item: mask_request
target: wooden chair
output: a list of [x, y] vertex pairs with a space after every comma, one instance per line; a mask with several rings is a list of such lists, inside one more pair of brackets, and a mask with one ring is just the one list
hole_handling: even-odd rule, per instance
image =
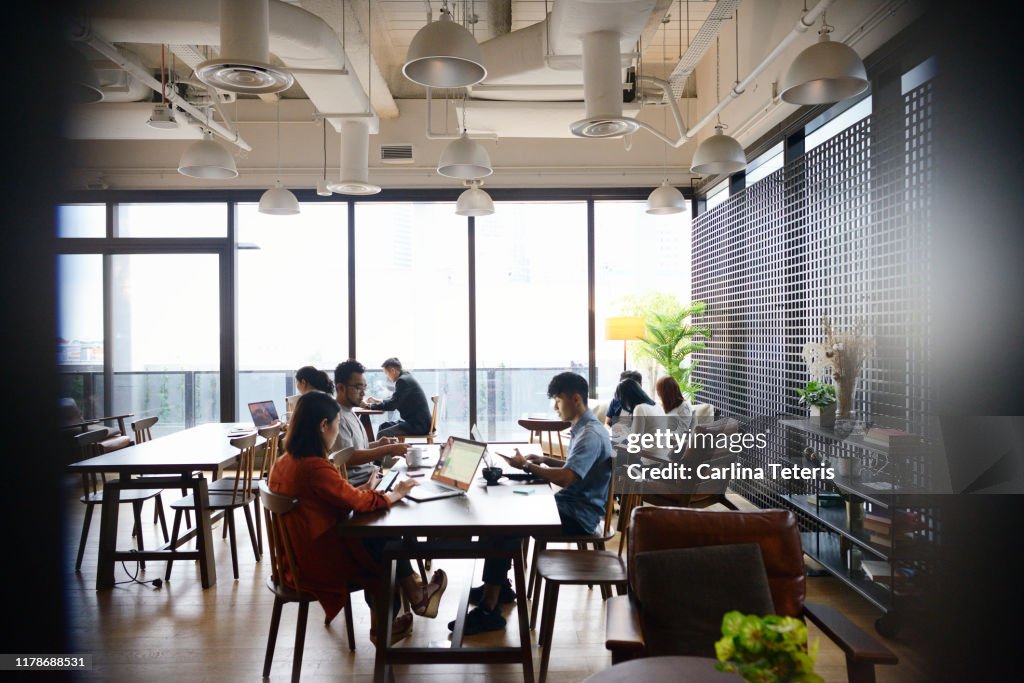
[[[133, 433], [135, 443], [138, 444], [144, 443], [152, 440], [152, 428], [159, 420], [159, 416], [150, 416], [130, 423], [130, 427]], [[158, 517], [163, 518], [163, 510], [162, 505], [154, 505], [154, 523], [157, 521]], [[191, 527], [191, 517], [186, 512], [186, 524]], [[182, 488], [181, 492], [182, 496], [187, 495], [187, 489]], [[150, 476], [167, 476], [165, 475], [145, 475], [139, 475], [143, 478]]]
[[[90, 473], [82, 475], [83, 493], [79, 500], [87, 506], [74, 571], [80, 572], [83, 560], [85, 544], [91, 523], [94, 507], [102, 504], [104, 492], [100, 486], [106, 482], [103, 474]], [[120, 491], [120, 503], [131, 503], [133, 507], [134, 519], [133, 535], [136, 539], [136, 545], [140, 552], [144, 550], [141, 516], [142, 502], [151, 498], [155, 500], [165, 542], [168, 540], [166, 523], [164, 517], [160, 489], [129, 489]], [[79, 459], [85, 459], [101, 454], [102, 443], [107, 437], [105, 430], [90, 430], [73, 436]], [[145, 569], [145, 562], [140, 562], [140, 566]]]
[[[530, 431], [530, 443], [533, 444], [535, 435], [544, 455], [565, 460], [565, 452], [562, 440], [562, 432], [570, 428], [572, 423], [563, 420], [535, 419], [531, 418], [517, 420], [520, 426]], [[559, 447], [557, 452], [554, 451], [552, 434], [556, 434]], [[548, 448], [544, 451], [543, 436], [546, 432], [548, 439]]]
[[[536, 540], [534, 558], [531, 564], [531, 578], [533, 582], [531, 629], [535, 628], [537, 617], [541, 604], [540, 597], [543, 592], [543, 615], [538, 643], [542, 650], [539, 683], [545, 682], [550, 657], [553, 628], [559, 591], [561, 585], [599, 585], [604, 599], [610, 598], [613, 585], [621, 593], [625, 592], [627, 577], [625, 564], [621, 557], [613, 552], [605, 550], [605, 543], [615, 536], [616, 531], [612, 523], [612, 513], [614, 498], [614, 475], [609, 482], [609, 489], [603, 526], [599, 533], [585, 536], [567, 536]], [[549, 550], [545, 547], [548, 542], [576, 543], [578, 550]], [[607, 467], [612, 474], [614, 459], [609, 458]], [[593, 551], [585, 549], [588, 544], [594, 545]]]
[[413, 439], [425, 439], [427, 444], [433, 444], [437, 434], [437, 427], [441, 397], [438, 395], [432, 395], [431, 400], [433, 405], [431, 421], [429, 433], [424, 435], [396, 435], [400, 442]]
[[[730, 482], [727, 474], [729, 467], [736, 459], [736, 455], [730, 452], [727, 447], [715, 448], [714, 442], [722, 443], [721, 436], [728, 437], [738, 432], [739, 424], [735, 419], [726, 418], [709, 424], [698, 424], [690, 431], [691, 435], [702, 435], [699, 441], [690, 441], [679, 461], [691, 472], [696, 472], [697, 467], [706, 463], [709, 469], [723, 472], [723, 478], [700, 480], [692, 479], [692, 487], [683, 491], [678, 482], [666, 482], [665, 487], [671, 490], [664, 493], [651, 492], [643, 494], [635, 493], [621, 496], [619, 522], [623, 537], [618, 550], [620, 555], [627, 545], [629, 530], [628, 523], [633, 509], [643, 504], [702, 509], [719, 503], [732, 510], [738, 509], [725, 495]], [[646, 484], [647, 489], [657, 489], [656, 481]]]
[[[302, 590], [302, 574], [295, 557], [293, 546], [284, 518], [298, 506], [299, 500], [271, 492], [265, 481], [259, 481], [258, 489], [265, 512], [269, 551], [271, 562], [271, 573], [266, 585], [274, 595], [274, 603], [264, 663], [263, 678], [269, 678], [283, 606], [288, 603], [299, 603], [292, 669], [292, 682], [298, 683], [300, 674], [309, 604], [316, 601], [316, 597]], [[344, 608], [349, 649], [355, 651], [354, 627], [350, 604]], [[288, 574], [296, 587], [289, 587], [283, 579]]]
[[[257, 434], [255, 433], [232, 439], [229, 443], [240, 450], [235, 468], [237, 475], [231, 481], [233, 487], [222, 490], [210, 490], [208, 494], [210, 511], [223, 511], [229, 537], [234, 579], [239, 579], [236, 534], [234, 516], [235, 510], [241, 508], [244, 512], [256, 562], [262, 560], [254, 527], [250, 505], [255, 499], [253, 477]], [[172, 547], [176, 547], [180, 528], [182, 513], [187, 510], [195, 510], [195, 500], [193, 495], [188, 495], [170, 505], [175, 512], [171, 541]], [[173, 559], [167, 562], [165, 580], [169, 580], [173, 566]]]
[[[860, 629], [834, 608], [805, 602], [806, 582], [801, 539], [796, 517], [787, 510], [729, 511], [693, 510], [679, 508], [643, 507], [635, 510], [630, 521], [631, 532], [627, 552], [630, 569], [628, 594], [611, 598], [606, 604], [606, 646], [612, 653], [613, 665], [633, 658], [680, 654], [714, 655], [713, 645], [718, 633], [709, 633], [707, 643], [681, 643], [676, 640], [661, 638], [672, 651], [656, 648], [645, 636], [645, 629], [654, 628], [645, 621], [644, 610], [635, 593], [637, 589], [634, 568], [638, 554], [654, 551], [727, 545], [754, 544], [759, 545], [775, 614], [810, 620], [843, 650], [846, 656], [848, 680], [852, 683], [867, 683], [875, 681], [874, 668], [875, 664], [895, 664], [898, 660], [894, 654]], [[720, 613], [724, 614], [733, 607], [722, 603]], [[687, 613], [680, 612], [677, 619], [684, 620]]]
[[[284, 429], [280, 423], [257, 429], [257, 434], [265, 440], [259, 473], [253, 476], [252, 487], [255, 497], [255, 524], [258, 548], [261, 557], [263, 553], [263, 538], [259, 499], [260, 493], [258, 482], [267, 479], [270, 471], [279, 454], [281, 441]], [[233, 491], [237, 474], [223, 477], [210, 483], [210, 491]], [[226, 525], [223, 532], [225, 536], [228, 530]]]

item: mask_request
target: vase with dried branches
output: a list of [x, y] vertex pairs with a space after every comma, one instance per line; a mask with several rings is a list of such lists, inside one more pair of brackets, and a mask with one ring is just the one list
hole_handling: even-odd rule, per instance
[[854, 390], [866, 355], [870, 346], [870, 340], [864, 332], [862, 321], [852, 329], [845, 332], [836, 332], [833, 328], [829, 317], [825, 315], [822, 319], [824, 343], [805, 343], [802, 354], [813, 377], [829, 372], [836, 387], [837, 401], [837, 418], [846, 419], [851, 416]]

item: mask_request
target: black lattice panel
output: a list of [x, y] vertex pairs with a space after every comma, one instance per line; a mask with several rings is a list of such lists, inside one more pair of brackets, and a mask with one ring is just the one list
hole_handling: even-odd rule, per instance
[[[856, 414], [873, 423], [925, 435], [932, 402], [928, 384], [929, 246], [930, 193], [933, 169], [931, 113], [933, 95], [930, 81], [905, 95], [899, 106], [879, 110], [693, 221], [693, 298], [707, 303], [705, 322], [713, 332], [705, 351], [698, 354], [695, 376], [704, 387], [699, 398], [730, 414], [753, 417], [805, 414], [794, 391], [810, 378], [800, 352], [805, 342], [823, 341], [821, 317], [828, 314], [838, 334], [859, 327], [871, 341], [854, 397]], [[747, 453], [745, 464], [755, 466], [786, 459], [803, 440], [773, 428], [767, 449]], [[778, 494], [795, 492], [775, 484], [740, 482], [734, 487], [760, 505], [771, 505]], [[915, 462], [914, 484], [928, 485], [927, 469]]]

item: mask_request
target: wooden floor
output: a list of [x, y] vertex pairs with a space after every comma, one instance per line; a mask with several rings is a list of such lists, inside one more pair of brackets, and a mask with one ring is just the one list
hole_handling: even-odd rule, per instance
[[[255, 563], [242, 516], [238, 516], [240, 579], [233, 581], [228, 541], [221, 539], [220, 523], [214, 528], [218, 583], [208, 590], [201, 589], [197, 565], [192, 561], [177, 562], [170, 582], [157, 589], [148, 584], [124, 583], [109, 591], [94, 591], [99, 509], [94, 517], [81, 574], [74, 573], [73, 563], [85, 508], [68, 482], [68, 611], [74, 653], [92, 653], [94, 666], [81, 680], [125, 681], [134, 680], [249, 681], [260, 680], [273, 599], [264, 584], [270, 562]], [[604, 645], [604, 620], [600, 591], [566, 586], [560, 594], [549, 677], [551, 683], [574, 683], [611, 665]], [[325, 629], [320, 605], [311, 606], [302, 669], [302, 680], [346, 680], [371, 682], [375, 649], [368, 639], [369, 612], [360, 594], [353, 603], [357, 645], [355, 653], [348, 651], [342, 615]], [[447, 621], [454, 619], [461, 590], [471, 582], [479, 583], [479, 568], [470, 561], [442, 561], [451, 581], [436, 620], [416, 619], [414, 635], [403, 644], [422, 645], [448, 642]], [[521, 667], [510, 665], [446, 665], [396, 668], [397, 681], [433, 681], [438, 683], [522, 681]], [[809, 599], [835, 606], [870, 632], [877, 610], [832, 577], [809, 578]], [[288, 604], [285, 608], [270, 680], [289, 680], [297, 607]], [[901, 659], [900, 665], [877, 668], [879, 683], [927, 680], [907, 643], [886, 641]], [[822, 636], [817, 671], [828, 681], [846, 681], [844, 659], [838, 648]], [[513, 606], [508, 607], [510, 623], [506, 632], [467, 638], [467, 644], [517, 644]], [[152, 522], [152, 503], [147, 501], [143, 514], [147, 547], [155, 547], [160, 532]], [[119, 547], [129, 547], [130, 507], [123, 506]], [[151, 563], [137, 578], [148, 581], [163, 577], [164, 563]], [[129, 574], [118, 565], [116, 581], [128, 580]], [[540, 666], [534, 633], [535, 663]], [[810, 625], [812, 640], [820, 634]], [[136, 573], [136, 567], [129, 563], [126, 571]]]

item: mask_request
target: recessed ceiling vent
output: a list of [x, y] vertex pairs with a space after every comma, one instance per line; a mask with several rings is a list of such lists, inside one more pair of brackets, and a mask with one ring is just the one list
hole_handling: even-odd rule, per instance
[[269, 65], [269, 0], [220, 0], [220, 56], [216, 59], [206, 61], [198, 65], [195, 70], [196, 76], [205, 84], [225, 91], [244, 94], [264, 94], [280, 92], [290, 87], [295, 79], [289, 71]]
[[391, 145], [380, 145], [380, 162], [388, 164], [409, 164], [414, 162], [413, 147], [411, 144], [395, 144]]
[[584, 97], [587, 117], [570, 124], [570, 131], [577, 136], [591, 138], [619, 137], [636, 132], [640, 126], [636, 120], [622, 116], [622, 70], [620, 56], [620, 35], [612, 31], [596, 31], [583, 36], [583, 59]]

